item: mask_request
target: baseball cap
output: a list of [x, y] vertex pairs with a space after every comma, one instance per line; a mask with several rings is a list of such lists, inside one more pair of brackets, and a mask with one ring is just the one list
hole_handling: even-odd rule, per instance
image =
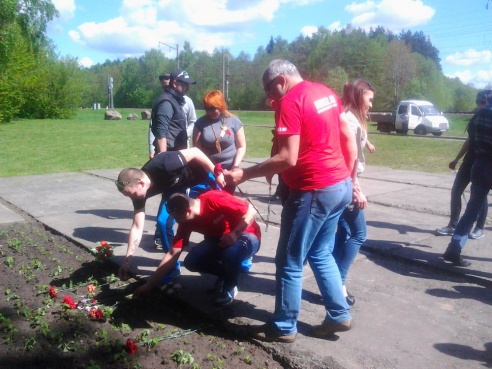
[[197, 83], [196, 81], [191, 79], [189, 75], [186, 71], [178, 69], [178, 70], [175, 71], [171, 73], [170, 78], [171, 81], [177, 80], [179, 82], [191, 84], [195, 84]]

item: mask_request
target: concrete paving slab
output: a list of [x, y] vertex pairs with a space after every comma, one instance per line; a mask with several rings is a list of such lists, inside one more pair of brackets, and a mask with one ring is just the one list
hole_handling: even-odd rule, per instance
[[0, 217], [1, 221], [0, 222], [6, 224], [25, 221], [23, 220], [25, 219], [13, 211], [1, 204], [0, 205]]

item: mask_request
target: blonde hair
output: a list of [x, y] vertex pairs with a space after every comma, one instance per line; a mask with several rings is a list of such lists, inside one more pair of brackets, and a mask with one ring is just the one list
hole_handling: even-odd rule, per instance
[[117, 181], [115, 182], [119, 190], [122, 191], [127, 185], [132, 186], [137, 183], [136, 179], [142, 179], [144, 175], [144, 173], [141, 169], [133, 168], [125, 168], [119, 173]]

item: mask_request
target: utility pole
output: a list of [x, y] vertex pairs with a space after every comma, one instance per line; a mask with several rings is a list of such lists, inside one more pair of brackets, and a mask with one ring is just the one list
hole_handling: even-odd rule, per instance
[[160, 44], [162, 44], [169, 47], [171, 49], [177, 50], [176, 51], [176, 68], [179, 69], [179, 46], [178, 44], [174, 44], [176, 45], [174, 46], [161, 42], [157, 43]]
[[226, 59], [224, 49], [222, 49], [222, 89], [227, 105], [229, 102], [229, 65], [230, 61], [228, 58], [226, 62]]
[[227, 62], [226, 71], [226, 83], [225, 96], [227, 104], [229, 104], [230, 99], [229, 96], [229, 75], [230, 77], [229, 71], [230, 61], [228, 58]]
[[222, 48], [222, 92], [225, 94], [225, 60], [224, 48]]
[[110, 109], [114, 110], [113, 95], [113, 78], [110, 76], [108, 76], [108, 99], [109, 109]]

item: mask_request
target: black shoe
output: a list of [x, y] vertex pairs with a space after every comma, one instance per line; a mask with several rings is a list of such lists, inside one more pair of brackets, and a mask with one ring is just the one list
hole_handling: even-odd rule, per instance
[[353, 306], [355, 303], [355, 296], [351, 295], [353, 294], [348, 293], [348, 295], [346, 297], [346, 301], [349, 306]]
[[451, 262], [456, 266], [463, 267], [467, 267], [471, 265], [471, 262], [468, 261], [464, 259], [463, 258], [459, 253], [454, 253], [447, 250], [443, 255], [444, 260]]

